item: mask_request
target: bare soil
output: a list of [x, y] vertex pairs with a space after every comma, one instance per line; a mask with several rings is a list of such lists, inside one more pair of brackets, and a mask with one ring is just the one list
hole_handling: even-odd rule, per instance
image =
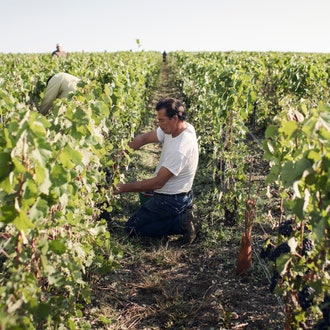
[[[253, 262], [251, 275], [243, 277], [236, 275], [236, 267], [241, 237], [244, 229], [242, 225], [231, 227], [225, 224], [221, 208], [214, 200], [212, 192], [213, 186], [212, 175], [207, 168], [205, 160], [201, 160], [194, 187], [195, 202], [199, 209], [202, 228], [195, 242], [189, 245], [182, 245], [179, 237], [171, 237], [166, 240], [157, 240], [137, 238], [131, 239], [127, 238], [123, 230], [123, 225], [130, 215], [139, 205], [138, 194], [128, 194], [121, 197], [122, 209], [116, 211], [109, 223], [109, 229], [113, 239], [123, 251], [123, 257], [112, 272], [94, 280], [91, 306], [86, 313], [86, 318], [91, 320], [92, 329], [146, 329], [150, 330], [175, 329], [205, 330], [218, 329], [283, 329], [285, 316], [283, 306], [280, 299], [269, 292], [269, 274], [266, 266], [258, 256], [263, 242], [272, 231], [271, 221], [266, 216], [268, 211], [274, 212], [277, 208], [276, 202], [271, 202], [267, 205], [259, 206], [252, 233]], [[159, 151], [157, 147], [149, 146], [136, 153], [136, 158], [128, 171], [134, 179], [150, 176], [157, 161]], [[167, 65], [164, 62], [158, 87], [149, 108], [154, 108], [154, 103], [164, 96], [180, 97], [178, 90], [171, 84]], [[262, 155], [255, 136], [246, 142], [251, 145], [251, 154], [254, 159], [253, 180], [263, 186], [267, 165], [262, 160]]]

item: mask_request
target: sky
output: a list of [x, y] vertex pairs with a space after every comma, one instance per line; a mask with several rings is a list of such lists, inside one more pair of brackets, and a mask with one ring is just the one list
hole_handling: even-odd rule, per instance
[[264, 51], [330, 53], [330, 0], [50, 0], [0, 0], [0, 53], [51, 53], [60, 42], [66, 52], [111, 52], [132, 50], [159, 51]]

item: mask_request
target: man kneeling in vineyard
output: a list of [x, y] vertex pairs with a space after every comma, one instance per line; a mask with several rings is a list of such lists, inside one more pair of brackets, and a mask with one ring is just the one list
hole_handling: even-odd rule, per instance
[[48, 78], [46, 90], [40, 107], [39, 112], [43, 114], [47, 114], [52, 106], [53, 102], [58, 98], [64, 98], [68, 96], [70, 92], [75, 93], [77, 84], [80, 79], [68, 73], [60, 72]]
[[125, 228], [129, 235], [136, 235], [154, 237], [159, 237], [171, 235], [183, 235], [183, 243], [191, 243], [196, 237], [196, 230], [193, 217], [193, 197], [192, 186], [197, 168], [199, 155], [197, 139], [194, 127], [185, 121], [186, 113], [183, 104], [178, 100], [169, 98], [159, 101], [156, 107], [159, 128], [138, 136], [128, 144], [134, 151], [149, 143], [163, 143], [161, 155], [153, 178], [135, 182], [119, 183], [116, 188], [115, 194], [130, 192], [138, 192], [153, 191], [153, 196], [145, 203], [139, 209], [127, 222]]

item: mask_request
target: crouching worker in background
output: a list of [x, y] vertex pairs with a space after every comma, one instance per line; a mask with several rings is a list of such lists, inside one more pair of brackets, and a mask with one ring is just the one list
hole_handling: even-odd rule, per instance
[[46, 90], [40, 107], [39, 112], [44, 115], [48, 113], [55, 99], [60, 98], [66, 98], [70, 92], [75, 93], [77, 85], [80, 79], [70, 74], [61, 72], [54, 75], [48, 78]]
[[141, 181], [125, 183], [119, 183], [116, 188], [115, 194], [131, 192], [139, 192], [154, 191], [153, 196], [136, 211], [127, 222], [125, 229], [131, 237], [135, 235], [153, 237], [162, 237], [170, 235], [183, 235], [183, 243], [191, 243], [196, 237], [196, 230], [192, 213], [193, 209], [192, 205], [193, 197], [192, 186], [197, 168], [199, 155], [197, 139], [194, 127], [185, 121], [186, 113], [183, 105], [179, 100], [168, 98], [161, 101], [156, 105], [158, 128], [154, 130], [136, 137], [128, 144], [134, 151], [149, 143], [162, 143], [162, 150], [159, 162], [156, 168], [154, 177]]

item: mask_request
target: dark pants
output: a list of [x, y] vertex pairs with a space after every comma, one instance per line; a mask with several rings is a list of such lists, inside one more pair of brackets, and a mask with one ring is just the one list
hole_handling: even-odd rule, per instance
[[186, 210], [192, 203], [194, 193], [190, 192], [184, 195], [179, 194], [177, 195], [164, 195], [155, 193], [152, 197], [139, 208], [126, 223], [125, 229], [129, 235], [133, 236], [136, 235], [152, 237], [158, 237], [172, 235], [183, 234], [183, 223], [186, 219]]

